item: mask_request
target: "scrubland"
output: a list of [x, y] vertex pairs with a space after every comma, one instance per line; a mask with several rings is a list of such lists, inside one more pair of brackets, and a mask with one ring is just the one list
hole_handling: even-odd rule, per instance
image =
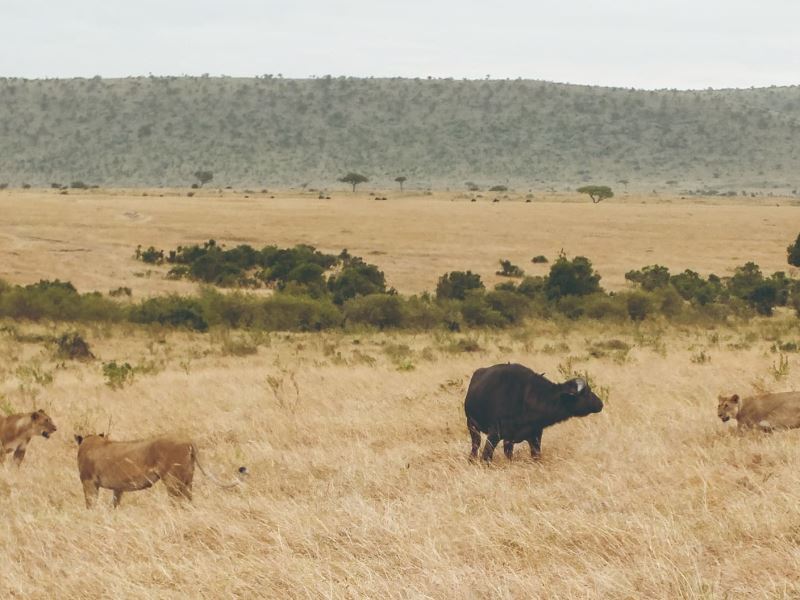
[[[0, 591], [5, 597], [56, 597], [523, 598], [770, 598], [799, 596], [800, 538], [800, 431], [742, 435], [715, 417], [717, 393], [789, 390], [800, 386], [800, 324], [792, 312], [723, 324], [675, 325], [656, 318], [638, 324], [540, 319], [502, 330], [391, 332], [366, 329], [312, 333], [270, 333], [213, 328], [204, 334], [126, 324], [0, 323], [0, 402], [4, 411], [45, 408], [60, 428], [50, 439], [34, 439], [19, 470], [8, 459], [0, 471], [2, 561]], [[101, 195], [75, 198], [74, 210], [58, 212], [62, 197], [0, 196], [3, 205], [2, 276], [20, 284], [47, 277], [74, 281], [83, 291], [131, 285], [136, 297], [191, 284], [132, 275], [143, 268], [129, 256], [136, 243], [196, 241], [209, 238], [350, 247], [374, 256], [393, 285], [415, 292], [430, 285], [427, 276], [452, 268], [481, 269], [502, 255], [558, 251], [590, 255], [609, 285], [623, 288], [622, 270], [653, 262], [720, 272], [748, 259], [779, 269], [795, 207], [655, 205], [477, 205], [421, 199], [406, 207], [357, 199], [353, 205], [285, 198], [270, 206], [235, 198], [183, 199]], [[471, 464], [463, 408], [465, 388], [475, 367], [517, 360], [556, 380], [583, 373], [606, 401], [604, 412], [545, 430], [542, 459], [534, 462], [521, 444], [510, 463], [498, 451], [491, 466]], [[124, 496], [122, 507], [112, 511], [107, 490], [96, 510], [85, 510], [72, 435], [107, 430], [114, 439], [127, 439], [174, 431], [194, 436], [205, 463], [223, 478], [246, 464], [252, 473], [244, 487], [222, 491], [197, 472], [192, 505], [173, 504], [160, 486]], [[77, 327], [97, 358], [81, 362], [57, 357], [49, 338]], [[113, 361], [134, 366], [133, 378], [112, 389], [101, 365]]]

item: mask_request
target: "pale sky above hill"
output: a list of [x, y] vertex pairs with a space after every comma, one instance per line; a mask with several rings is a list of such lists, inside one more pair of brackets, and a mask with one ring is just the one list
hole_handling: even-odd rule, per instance
[[241, 76], [282, 73], [285, 78], [326, 75], [480, 78], [529, 78], [565, 82], [647, 88], [745, 87], [800, 84], [800, 0], [519, 0], [409, 0], [389, 2], [378, 0], [214, 0], [0, 0], [3, 34], [0, 38], [0, 76], [51, 77], [203, 74]]

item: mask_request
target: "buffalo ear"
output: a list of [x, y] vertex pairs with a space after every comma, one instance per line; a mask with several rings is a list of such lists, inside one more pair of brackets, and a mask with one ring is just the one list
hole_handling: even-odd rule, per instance
[[564, 384], [566, 388], [566, 392], [572, 395], [576, 395], [583, 391], [587, 386], [586, 381], [582, 378], [576, 378], [571, 380], [570, 380]]
[[78, 445], [80, 445], [84, 439], [83, 436], [77, 434], [73, 436]]

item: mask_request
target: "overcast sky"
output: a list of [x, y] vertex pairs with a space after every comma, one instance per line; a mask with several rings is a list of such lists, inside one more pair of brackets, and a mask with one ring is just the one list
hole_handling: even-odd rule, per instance
[[800, 84], [800, 0], [409, 0], [386, 2], [379, 0], [226, 0], [0, 0], [0, 76], [51, 77], [203, 74], [241, 76], [282, 73], [285, 78], [324, 75], [483, 78], [521, 77], [564, 82], [647, 88], [743, 87]]

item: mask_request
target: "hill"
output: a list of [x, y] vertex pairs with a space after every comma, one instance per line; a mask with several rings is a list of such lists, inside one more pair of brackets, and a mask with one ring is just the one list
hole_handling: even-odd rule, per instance
[[800, 87], [707, 91], [646, 91], [561, 84], [527, 80], [369, 79], [328, 77], [300, 80], [268, 76], [255, 78], [165, 77], [50, 80], [0, 79], [0, 183], [43, 185], [76, 181], [102, 185], [190, 185], [197, 169], [214, 172], [213, 186], [332, 186], [346, 171], [364, 172], [375, 186], [390, 186], [397, 175], [405, 175], [413, 187], [505, 184], [521, 190], [572, 187], [587, 182], [680, 192], [700, 189], [731, 193], [758, 190], [795, 191], [800, 160], [795, 140], [800, 130]]

